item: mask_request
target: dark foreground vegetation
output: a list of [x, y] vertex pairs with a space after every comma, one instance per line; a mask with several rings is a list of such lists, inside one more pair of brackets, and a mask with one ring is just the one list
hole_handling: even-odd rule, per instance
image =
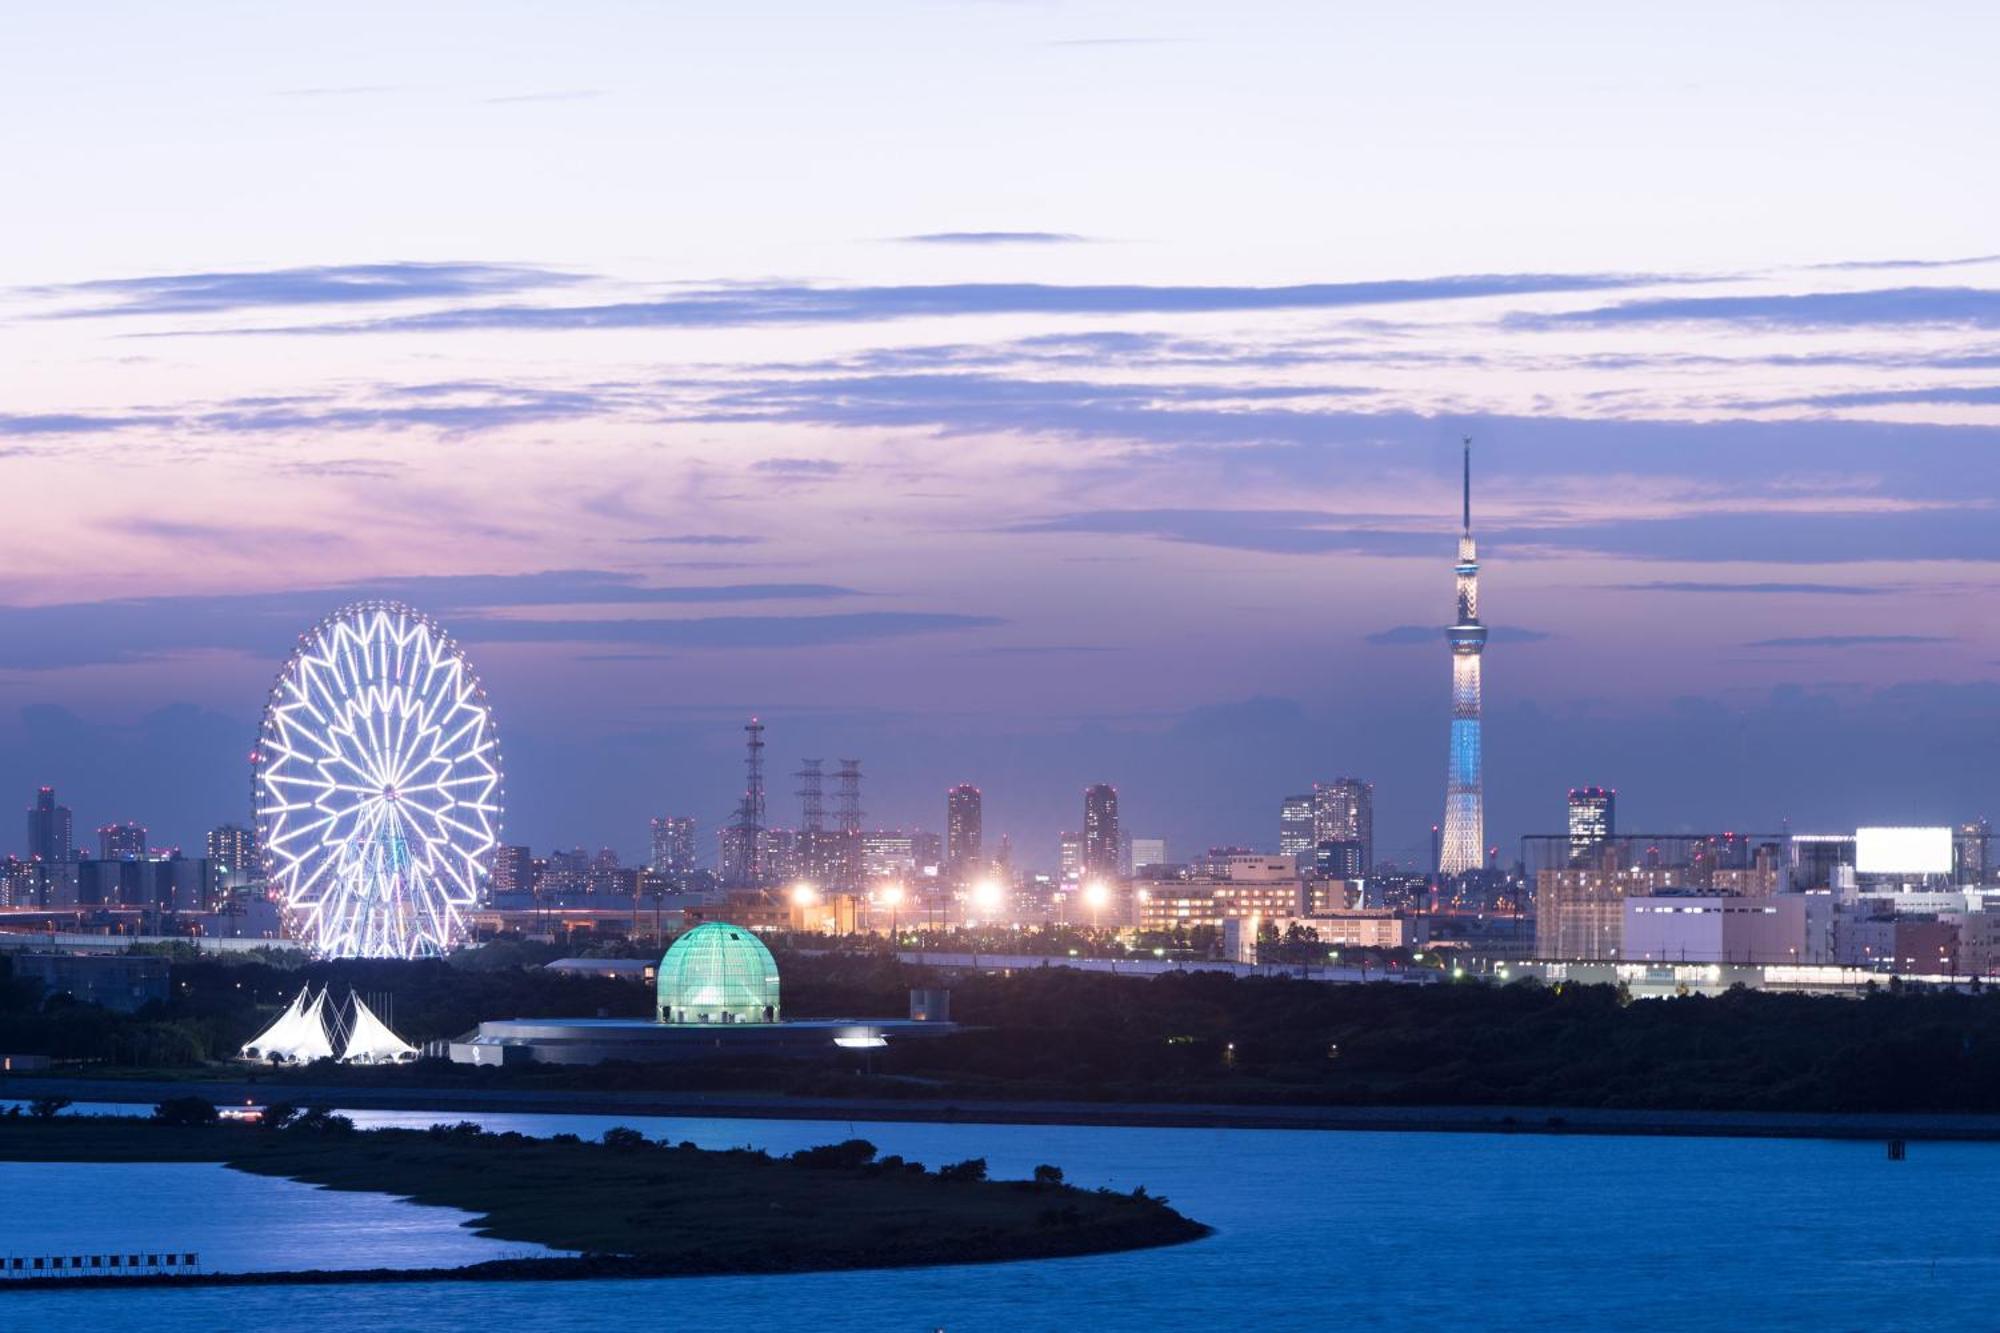
[[[983, 1158], [935, 1167], [880, 1155], [858, 1138], [776, 1159], [756, 1150], [711, 1151], [651, 1142], [636, 1130], [615, 1127], [598, 1142], [489, 1133], [470, 1123], [409, 1130], [357, 1131], [344, 1116], [275, 1105], [265, 1125], [217, 1123], [214, 1105], [192, 1097], [160, 1104], [152, 1120], [26, 1113], [0, 1118], [0, 1161], [208, 1161], [339, 1189], [389, 1193], [474, 1212], [480, 1234], [577, 1252], [579, 1257], [501, 1260], [421, 1277], [557, 1278], [779, 1272], [995, 1261], [1076, 1255], [1182, 1242], [1208, 1232], [1141, 1189], [1129, 1195], [1069, 1187], [1055, 1166], [1040, 1167], [1029, 1181], [990, 1181]], [[215, 1281], [228, 1275], [105, 1278], [108, 1283]], [[243, 1281], [342, 1279], [340, 1274], [241, 1275]], [[367, 1280], [413, 1276], [370, 1270]], [[90, 1277], [65, 1277], [46, 1280], [71, 1286]]]
[[[748, 1091], [812, 1096], [1414, 1106], [1524, 1106], [1801, 1112], [2000, 1112], [2000, 992], [1917, 991], [1890, 983], [1861, 1000], [1749, 992], [1633, 1002], [1613, 988], [1447, 981], [1428, 985], [1346, 985], [1201, 973], [1130, 978], [1051, 967], [1010, 974], [945, 974], [901, 964], [881, 952], [780, 952], [788, 1017], [901, 1015], [911, 985], [948, 985], [960, 1034], [811, 1062], [653, 1067], [478, 1069], [435, 1061], [382, 1070], [332, 1066], [256, 1073], [273, 1094], [308, 1098], [313, 1085], [622, 1091]], [[0, 1050], [51, 1055], [68, 1075], [141, 1070], [153, 1077], [244, 1079], [244, 1065], [219, 1065], [306, 980], [395, 997], [394, 1023], [413, 1042], [456, 1035], [484, 1019], [534, 1015], [647, 1015], [651, 993], [633, 982], [544, 973], [519, 946], [500, 946], [454, 962], [330, 964], [291, 970], [270, 963], [210, 960], [176, 962], [173, 999], [134, 1016], [0, 992]]]

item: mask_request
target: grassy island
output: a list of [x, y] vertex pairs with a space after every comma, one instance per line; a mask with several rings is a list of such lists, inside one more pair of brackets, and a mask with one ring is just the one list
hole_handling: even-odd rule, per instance
[[283, 1128], [202, 1122], [205, 1103], [192, 1101], [156, 1120], [84, 1116], [0, 1117], [0, 1161], [209, 1162], [339, 1189], [386, 1193], [473, 1212], [479, 1234], [577, 1252], [576, 1257], [496, 1260], [458, 1269], [140, 1277], [65, 1277], [8, 1282], [0, 1287], [154, 1283], [557, 1278], [742, 1274], [980, 1262], [1083, 1255], [1188, 1241], [1209, 1231], [1142, 1190], [1130, 1195], [1068, 1187], [1055, 1167], [1038, 1167], [1034, 1181], [988, 1181], [983, 1159], [926, 1169], [854, 1140], [777, 1158], [752, 1150], [711, 1151], [650, 1141], [633, 1129], [613, 1129], [600, 1141], [487, 1133], [470, 1123], [422, 1130], [356, 1130], [341, 1116], [308, 1111]]

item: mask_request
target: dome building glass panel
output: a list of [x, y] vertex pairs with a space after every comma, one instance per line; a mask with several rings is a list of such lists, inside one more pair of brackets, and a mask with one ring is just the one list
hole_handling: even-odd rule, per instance
[[748, 928], [715, 921], [698, 926], [679, 937], [668, 950], [659, 965], [656, 995], [656, 1016], [660, 1022], [679, 1024], [724, 1023], [773, 1023], [779, 1021], [779, 974], [774, 958], [762, 941]]

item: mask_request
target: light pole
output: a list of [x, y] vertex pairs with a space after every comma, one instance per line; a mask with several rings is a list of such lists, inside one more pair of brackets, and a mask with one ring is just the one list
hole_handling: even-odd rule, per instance
[[1109, 902], [1110, 890], [1102, 880], [1092, 880], [1084, 886], [1083, 893], [1086, 906], [1090, 909], [1092, 927], [1094, 934], [1099, 928], [1099, 916], [1101, 911]]

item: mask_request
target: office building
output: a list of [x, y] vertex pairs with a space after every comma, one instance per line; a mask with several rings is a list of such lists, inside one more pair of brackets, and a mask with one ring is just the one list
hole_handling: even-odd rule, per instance
[[1373, 784], [1355, 778], [1343, 777], [1330, 782], [1315, 784], [1313, 796], [1313, 847], [1330, 842], [1353, 842], [1361, 848], [1361, 872], [1372, 867], [1373, 828]]
[[963, 875], [981, 862], [983, 855], [983, 799], [980, 789], [970, 784], [960, 784], [947, 791], [946, 830], [946, 865], [955, 875]]
[[900, 830], [875, 830], [862, 832], [860, 839], [861, 873], [865, 880], [905, 879], [915, 874], [917, 870], [913, 836]]
[[1446, 877], [1483, 868], [1485, 860], [1483, 814], [1482, 659], [1488, 633], [1480, 619], [1477, 587], [1479, 566], [1470, 524], [1470, 439], [1465, 442], [1463, 485], [1463, 525], [1455, 571], [1457, 615], [1446, 633], [1452, 664], [1452, 705], [1446, 798], [1438, 869]]
[[1592, 786], [1569, 789], [1567, 808], [1567, 824], [1570, 854], [1573, 859], [1583, 857], [1615, 835], [1615, 790]]
[[1311, 792], [1286, 796], [1281, 803], [1278, 846], [1279, 853], [1309, 858], [1317, 840], [1315, 827], [1315, 797]]
[[1144, 873], [1148, 869], [1168, 865], [1167, 845], [1163, 838], [1135, 838], [1129, 840], [1131, 861], [1134, 874]]
[[1114, 787], [1107, 784], [1096, 784], [1086, 789], [1084, 796], [1084, 817], [1082, 851], [1082, 870], [1085, 875], [1116, 877], [1120, 869], [1121, 841], [1117, 793]]
[[1321, 841], [1313, 850], [1310, 867], [1313, 874], [1325, 878], [1337, 880], [1359, 880], [1368, 873], [1366, 846], [1361, 842], [1352, 838]]

